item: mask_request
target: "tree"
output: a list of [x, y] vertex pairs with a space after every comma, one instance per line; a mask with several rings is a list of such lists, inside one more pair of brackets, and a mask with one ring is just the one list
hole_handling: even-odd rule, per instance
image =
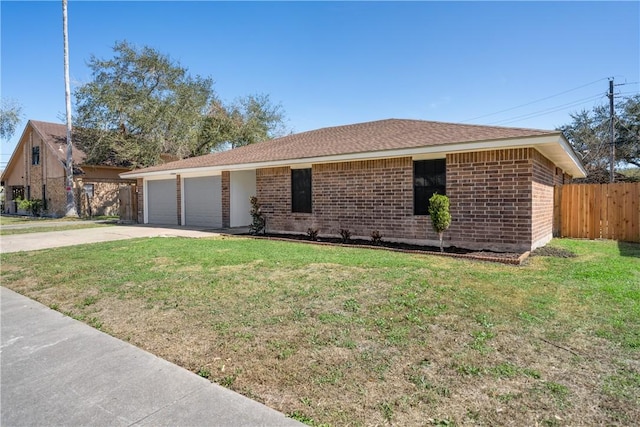
[[8, 140], [11, 139], [22, 119], [22, 107], [14, 100], [9, 100], [3, 99], [0, 108], [0, 139]]
[[450, 201], [447, 196], [435, 193], [429, 200], [429, 207], [428, 209], [434, 231], [438, 232], [440, 243], [440, 251], [443, 252], [443, 233], [449, 228], [451, 221], [451, 216], [449, 210]]
[[137, 48], [122, 40], [114, 45], [114, 58], [106, 60], [92, 56], [88, 64], [92, 72], [93, 80], [77, 89], [75, 93], [77, 116], [75, 120], [78, 146], [88, 154], [87, 162], [129, 166], [147, 166], [156, 164], [163, 153], [175, 154], [179, 159], [241, 146], [284, 134], [284, 114], [280, 105], [272, 105], [268, 95], [253, 95], [242, 97], [227, 106], [215, 95], [212, 78], [193, 77], [188, 74], [188, 70], [167, 56], [150, 47]]
[[190, 156], [198, 145], [204, 119], [210, 103], [214, 98], [212, 78], [192, 77], [185, 68], [157, 50], [146, 46], [139, 49], [122, 40], [113, 46], [115, 56], [111, 59], [100, 59], [92, 56], [88, 64], [92, 72], [93, 80], [77, 89], [75, 93], [77, 116], [75, 121], [78, 129], [79, 145], [88, 155], [88, 162], [109, 162], [120, 165], [147, 166], [157, 163], [162, 153], [170, 153], [182, 158]]
[[[571, 114], [572, 122], [559, 128], [581, 157], [588, 174], [586, 181], [591, 182], [608, 182], [609, 178], [610, 158], [610, 115], [608, 106], [601, 105], [595, 107], [591, 110], [583, 110], [577, 113]], [[614, 141], [616, 149], [616, 161], [640, 167], [640, 95], [621, 100], [617, 104], [615, 110], [614, 132], [616, 136]]]
[[235, 148], [278, 137], [286, 134], [286, 128], [284, 124], [284, 112], [281, 104], [275, 105], [271, 102], [269, 95], [257, 94], [238, 98], [232, 104], [225, 106], [218, 99], [213, 102], [205, 119], [201, 136], [201, 143], [194, 155], [202, 154], [212, 151], [219, 151], [231, 148]]

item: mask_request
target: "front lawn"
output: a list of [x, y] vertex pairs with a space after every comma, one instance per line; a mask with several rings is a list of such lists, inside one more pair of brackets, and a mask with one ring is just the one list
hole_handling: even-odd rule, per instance
[[38, 226], [31, 227], [9, 228], [4, 228], [0, 229], [0, 236], [31, 233], [38, 233], [54, 231], [64, 231], [82, 229], [95, 228], [115, 225], [114, 224], [98, 223], [93, 223], [89, 222], [83, 223], [79, 221], [74, 222], [70, 221], [69, 224], [60, 224], [48, 226], [44, 224], [38, 224]]
[[163, 238], [130, 240], [43, 251], [2, 255], [2, 284], [54, 308], [307, 423], [339, 425], [571, 425], [634, 424], [640, 417], [640, 245], [600, 241], [554, 240], [550, 254], [572, 252], [578, 256], [571, 258], [533, 256], [521, 267], [387, 251], [224, 237], [209, 239]]

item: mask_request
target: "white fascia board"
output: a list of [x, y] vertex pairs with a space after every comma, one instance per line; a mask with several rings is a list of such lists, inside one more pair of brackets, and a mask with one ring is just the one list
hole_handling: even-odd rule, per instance
[[144, 176], [144, 177], [146, 181], [155, 180], [165, 180], [170, 179], [175, 180], [177, 175], [177, 173], [173, 172], [169, 173], [165, 170], [163, 174], [154, 175], [150, 176]]
[[558, 142], [571, 160], [575, 167], [580, 173], [572, 176], [575, 178], [583, 178], [587, 176], [587, 173], [582, 163], [577, 154], [566, 138], [561, 134]]
[[222, 169], [215, 171], [204, 171], [200, 168], [196, 170], [188, 169], [184, 170], [184, 172], [180, 172], [181, 179], [192, 178], [204, 177], [211, 176], [219, 176], [222, 174], [222, 170], [228, 170], [226, 169]]
[[585, 172], [565, 138], [558, 134], [552, 134], [533, 137], [482, 141], [477, 141], [421, 147], [379, 151], [346, 154], [308, 158], [292, 159], [264, 162], [259, 162], [216, 166], [158, 171], [125, 176], [128, 178], [136, 178], [141, 177], [147, 179], [158, 176], [165, 176], [169, 173], [175, 174], [196, 176], [213, 175], [226, 171], [234, 171], [287, 166], [294, 168], [307, 167], [312, 164], [329, 163], [382, 159], [386, 158], [409, 157], [418, 159], [433, 158], [443, 158], [449, 153], [471, 152], [515, 148], [534, 147], [548, 145], [560, 145], [571, 161], [572, 169], [567, 171], [575, 176]]

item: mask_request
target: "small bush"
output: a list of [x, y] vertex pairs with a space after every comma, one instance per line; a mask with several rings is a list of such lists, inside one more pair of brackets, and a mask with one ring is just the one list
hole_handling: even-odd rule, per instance
[[261, 207], [256, 196], [250, 197], [251, 209], [250, 213], [253, 219], [249, 229], [250, 234], [255, 235], [261, 232], [266, 233], [266, 220], [262, 214]]
[[372, 243], [377, 246], [381, 244], [382, 240], [382, 236], [378, 230], [373, 230], [370, 235]]
[[347, 229], [340, 229], [340, 235], [343, 243], [345, 244], [350, 242], [351, 236], [351, 231]]
[[450, 204], [447, 196], [435, 193], [429, 200], [429, 206], [428, 210], [430, 215], [433, 229], [438, 233], [440, 242], [440, 251], [443, 252], [443, 233], [449, 228], [451, 221], [451, 216], [449, 212], [449, 208]]
[[319, 231], [318, 229], [308, 228], [307, 233], [307, 235], [311, 241], [317, 241], [317, 238]]
[[42, 200], [38, 199], [16, 199], [18, 209], [30, 212], [33, 216], [39, 216], [42, 212], [43, 204]]

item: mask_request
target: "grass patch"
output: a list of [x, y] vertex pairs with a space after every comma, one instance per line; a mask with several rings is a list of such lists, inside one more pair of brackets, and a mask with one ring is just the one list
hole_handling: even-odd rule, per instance
[[32, 223], [35, 224], [43, 224], [49, 222], [54, 222], [67, 221], [71, 222], [78, 221], [83, 221], [79, 218], [54, 218], [44, 217], [22, 216], [4, 215], [0, 215], [0, 225], [20, 225]]
[[640, 245], [625, 245], [623, 256], [616, 242], [568, 240], [553, 240], [551, 253], [575, 253], [575, 257], [537, 256], [518, 267], [433, 256], [344, 247], [317, 246], [286, 242], [225, 237], [206, 239], [140, 239], [2, 255], [2, 284], [221, 384], [259, 400], [310, 425], [432, 424], [541, 425], [628, 424], [639, 418], [640, 374]]
[[25, 228], [5, 229], [0, 229], [0, 235], [4, 236], [31, 233], [38, 233], [54, 231], [64, 231], [82, 229], [94, 228], [110, 226], [114, 224], [88, 223], [70, 223], [71, 224], [66, 225], [44, 226], [40, 224], [37, 226]]

